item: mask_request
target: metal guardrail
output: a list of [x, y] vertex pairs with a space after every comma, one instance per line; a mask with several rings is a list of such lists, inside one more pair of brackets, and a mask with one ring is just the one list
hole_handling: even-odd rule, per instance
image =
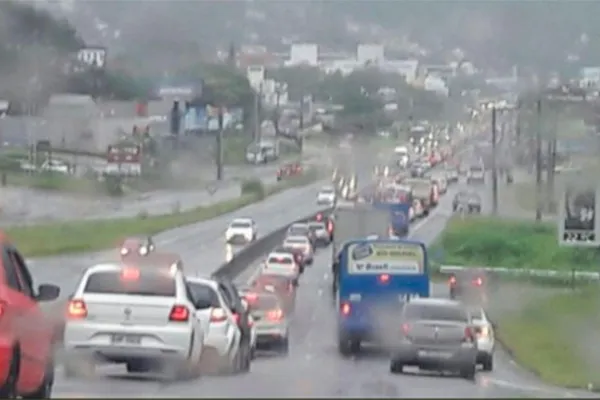
[[524, 276], [522, 277], [545, 278], [551, 280], [574, 281], [600, 281], [600, 272], [590, 271], [581, 271], [574, 268], [567, 270], [526, 269], [518, 268], [494, 267], [441, 265], [438, 271], [443, 274], [450, 274], [471, 269], [478, 269], [495, 275], [502, 276], [502, 275], [515, 277]]
[[312, 220], [320, 213], [328, 213], [332, 208], [326, 208], [289, 223], [274, 231], [260, 238], [255, 242], [245, 247], [228, 262], [221, 265], [217, 270], [213, 272], [212, 276], [220, 278], [234, 279], [259, 259], [282, 242], [285, 237], [288, 227], [294, 223]]

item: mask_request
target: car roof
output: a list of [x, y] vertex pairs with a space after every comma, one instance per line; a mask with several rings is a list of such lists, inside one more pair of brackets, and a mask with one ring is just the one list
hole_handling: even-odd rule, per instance
[[231, 223], [238, 222], [253, 222], [253, 219], [248, 217], [241, 217], [237, 218], [234, 218], [231, 222]]
[[312, 225], [313, 226], [318, 225], [323, 226], [326, 224], [322, 221], [311, 221], [307, 224], [310, 226]]
[[308, 223], [306, 222], [296, 222], [292, 224], [291, 223], [290, 227], [304, 227], [308, 225]]

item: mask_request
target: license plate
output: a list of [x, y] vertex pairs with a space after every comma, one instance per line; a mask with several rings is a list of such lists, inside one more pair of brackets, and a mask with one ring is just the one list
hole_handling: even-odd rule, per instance
[[421, 351], [418, 351], [418, 356], [421, 357], [442, 358], [450, 358], [452, 353], [441, 351], [423, 350], [419, 350]]
[[137, 345], [141, 343], [141, 338], [143, 338], [139, 335], [116, 334], [115, 334], [114, 333], [111, 337], [111, 342], [114, 344], [130, 344]]

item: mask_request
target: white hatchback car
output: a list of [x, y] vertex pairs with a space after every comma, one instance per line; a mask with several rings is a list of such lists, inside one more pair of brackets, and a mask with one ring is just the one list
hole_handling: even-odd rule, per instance
[[255, 221], [250, 218], [235, 218], [229, 225], [225, 233], [225, 238], [227, 243], [236, 244], [243, 244], [251, 242], [257, 239], [258, 231]]
[[276, 275], [286, 276], [294, 278], [298, 278], [300, 274], [300, 267], [294, 258], [293, 254], [285, 253], [272, 252], [267, 257], [265, 261], [262, 265], [261, 269], [269, 274]]
[[174, 264], [163, 268], [153, 265], [143, 268], [124, 266], [117, 264], [99, 264], [86, 270], [69, 301], [64, 331], [65, 375], [70, 376], [91, 373], [96, 362], [125, 363], [128, 372], [139, 373], [157, 369], [173, 380], [198, 374], [204, 344], [206, 327], [194, 312], [194, 303], [181, 268]]
[[482, 369], [485, 371], [493, 371], [493, 355], [495, 347], [495, 336], [493, 326], [482, 307], [473, 307], [469, 309], [472, 323], [475, 327], [475, 336], [476, 334], [478, 352], [477, 359], [477, 363], [482, 365]]
[[203, 355], [203, 368], [209, 366], [208, 370], [224, 373], [236, 373], [242, 371], [248, 371], [251, 363], [251, 346], [242, 342], [242, 336], [234, 314], [227, 303], [225, 292], [219, 288], [219, 283], [215, 280], [197, 277], [187, 277], [188, 286], [195, 301], [195, 313], [208, 327], [208, 331], [205, 337], [205, 347]]
[[317, 197], [317, 205], [335, 206], [336, 198], [337, 198], [336, 193], [333, 187], [324, 187], [318, 192]]

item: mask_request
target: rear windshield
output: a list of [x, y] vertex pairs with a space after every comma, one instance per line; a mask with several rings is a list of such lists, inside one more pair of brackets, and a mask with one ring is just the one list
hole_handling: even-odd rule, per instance
[[84, 293], [101, 294], [138, 295], [143, 296], [156, 296], [173, 297], [176, 293], [176, 286], [173, 277], [167, 274], [159, 272], [141, 272], [138, 277], [125, 279], [122, 275], [120, 271], [105, 271], [95, 273], [89, 276], [84, 289]]
[[459, 321], [464, 322], [468, 321], [467, 313], [463, 308], [455, 306], [445, 305], [435, 305], [413, 304], [409, 304], [405, 306], [405, 311], [404, 315], [407, 320], [426, 320], [449, 321]]
[[291, 234], [296, 234], [301, 235], [305, 234], [308, 230], [308, 227], [304, 226], [295, 226], [291, 227], [290, 227], [288, 232]]
[[334, 192], [334, 190], [332, 189], [322, 189], [321, 192], [321, 194], [333, 194]]
[[289, 265], [293, 263], [292, 259], [289, 257], [271, 257], [268, 259], [268, 263], [271, 264], [284, 264]]
[[307, 239], [303, 238], [289, 238], [285, 240], [286, 245], [287, 244], [305, 244], [307, 243]]
[[247, 228], [251, 227], [251, 223], [250, 222], [238, 221], [236, 222], [232, 222], [230, 225], [230, 227], [235, 228]]
[[309, 229], [310, 229], [313, 231], [321, 230], [325, 229], [325, 225], [322, 223], [312, 223], [309, 225]]
[[190, 290], [192, 297], [196, 303], [197, 307], [200, 309], [215, 307], [219, 307], [219, 302], [218, 297], [215, 291], [210, 287], [206, 285], [199, 283], [188, 282], [188, 286]]

